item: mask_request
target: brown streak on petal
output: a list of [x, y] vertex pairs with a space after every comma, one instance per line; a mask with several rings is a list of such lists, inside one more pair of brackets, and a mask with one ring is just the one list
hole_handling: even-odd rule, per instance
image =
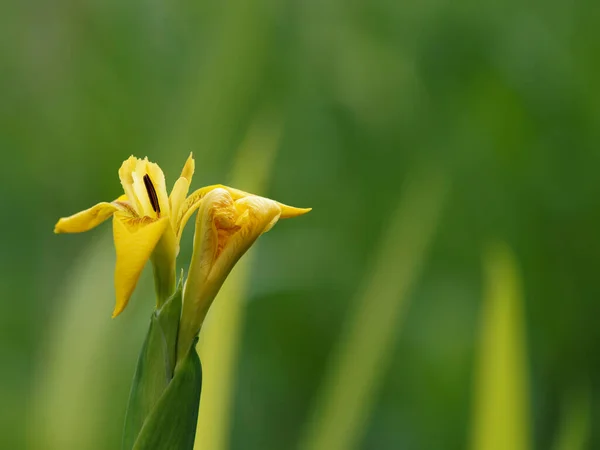
[[144, 184], [148, 193], [149, 199], [152, 207], [154, 211], [158, 214], [160, 214], [160, 207], [157, 194], [153, 184], [148, 174], [145, 174], [143, 177]]

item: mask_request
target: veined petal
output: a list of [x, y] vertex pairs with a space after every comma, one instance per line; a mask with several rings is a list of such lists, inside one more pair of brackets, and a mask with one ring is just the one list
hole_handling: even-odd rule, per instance
[[113, 214], [121, 208], [113, 203], [103, 202], [85, 210], [68, 217], [61, 218], [55, 226], [54, 231], [56, 233], [77, 233], [87, 231], [99, 225], [113, 215]]
[[116, 304], [113, 314], [114, 318], [124, 310], [138, 281], [144, 267], [169, 222], [168, 217], [153, 219], [147, 217], [139, 218], [134, 218], [122, 212], [116, 212], [113, 219], [113, 231], [116, 254], [115, 285], [116, 293]]
[[238, 217], [235, 223], [237, 231], [228, 236], [226, 242], [222, 243], [222, 249], [215, 262], [210, 274], [210, 278], [214, 278], [226, 277], [229, 272], [242, 255], [246, 252], [259, 236], [273, 227], [280, 217], [281, 213], [281, 209], [276, 201], [261, 197], [252, 195], [238, 200], [233, 203], [238, 213]]

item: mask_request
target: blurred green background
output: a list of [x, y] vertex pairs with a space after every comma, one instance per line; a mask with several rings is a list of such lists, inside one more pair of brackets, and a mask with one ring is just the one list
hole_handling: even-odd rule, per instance
[[[121, 195], [117, 169], [129, 155], [146, 156], [162, 165], [170, 188], [190, 151], [197, 157], [194, 187], [228, 182], [292, 205], [314, 207], [309, 215], [277, 224], [241, 262], [214, 306], [223, 310], [208, 317], [211, 339], [203, 338], [205, 383], [197, 449], [542, 449], [571, 450], [600, 448], [600, 424], [594, 414], [600, 406], [600, 302], [600, 185], [597, 174], [600, 163], [600, 9], [594, 1], [563, 2], [339, 1], [210, 0], [206, 1], [34, 0], [0, 4], [0, 131], [2, 214], [0, 349], [0, 449], [118, 449], [129, 386], [154, 299], [148, 269], [125, 314], [112, 321], [114, 255], [109, 224], [79, 236], [56, 236], [51, 231], [58, 218]], [[178, 264], [188, 267], [193, 230], [187, 228]]]

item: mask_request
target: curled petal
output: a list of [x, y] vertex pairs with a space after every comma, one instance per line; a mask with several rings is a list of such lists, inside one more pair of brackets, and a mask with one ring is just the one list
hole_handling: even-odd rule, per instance
[[219, 243], [220, 231], [231, 229], [235, 227], [236, 217], [236, 211], [234, 207], [233, 200], [228, 192], [222, 189], [217, 188], [206, 195], [198, 213], [194, 238], [194, 252], [190, 269], [190, 274], [193, 274], [194, 282], [204, 283], [212, 269], [220, 247]]
[[210, 273], [210, 278], [217, 280], [224, 279], [242, 255], [246, 252], [259, 236], [273, 227], [280, 217], [281, 210], [277, 202], [269, 199], [257, 196], [249, 196], [238, 200], [234, 203], [237, 214], [236, 226], [233, 232], [226, 237], [226, 241], [222, 243], [222, 249], [217, 258]]
[[218, 188], [206, 193], [199, 207], [194, 238], [194, 249], [184, 293], [183, 309], [179, 332], [178, 351], [180, 355], [191, 343], [198, 332], [209, 308], [220, 287], [220, 283], [213, 279], [209, 282], [209, 276], [219, 252], [219, 243], [220, 237], [224, 238], [223, 231], [235, 227], [236, 211], [231, 196], [226, 190]]
[[54, 229], [54, 233], [77, 233], [87, 231], [97, 226], [112, 216], [115, 212], [122, 208], [114, 203], [102, 202], [88, 209], [75, 214], [71, 216], [59, 219]]
[[167, 217], [158, 219], [142, 218], [134, 218], [122, 212], [116, 212], [113, 219], [113, 231], [116, 254], [115, 284], [116, 294], [116, 304], [113, 313], [114, 318], [124, 310], [138, 281], [145, 264], [149, 259], [157, 243], [162, 236], [169, 221]]
[[210, 192], [216, 188], [222, 187], [222, 185], [213, 185], [198, 189], [185, 199], [181, 205], [178, 212], [174, 228], [177, 236], [180, 237], [187, 222], [196, 210], [200, 207], [202, 199]]

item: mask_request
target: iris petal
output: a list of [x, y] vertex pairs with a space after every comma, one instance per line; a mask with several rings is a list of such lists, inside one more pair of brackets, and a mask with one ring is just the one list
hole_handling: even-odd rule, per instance
[[116, 212], [113, 219], [113, 233], [116, 252], [115, 286], [116, 292], [116, 304], [113, 313], [113, 317], [119, 315], [126, 307], [138, 281], [145, 264], [149, 260], [156, 245], [169, 223], [168, 216], [159, 219], [143, 218], [134, 218], [127, 214], [120, 212]]
[[75, 214], [71, 216], [60, 219], [55, 226], [54, 233], [78, 233], [87, 231], [94, 228], [108, 219], [117, 211], [121, 208], [113, 203], [102, 202], [88, 209]]

